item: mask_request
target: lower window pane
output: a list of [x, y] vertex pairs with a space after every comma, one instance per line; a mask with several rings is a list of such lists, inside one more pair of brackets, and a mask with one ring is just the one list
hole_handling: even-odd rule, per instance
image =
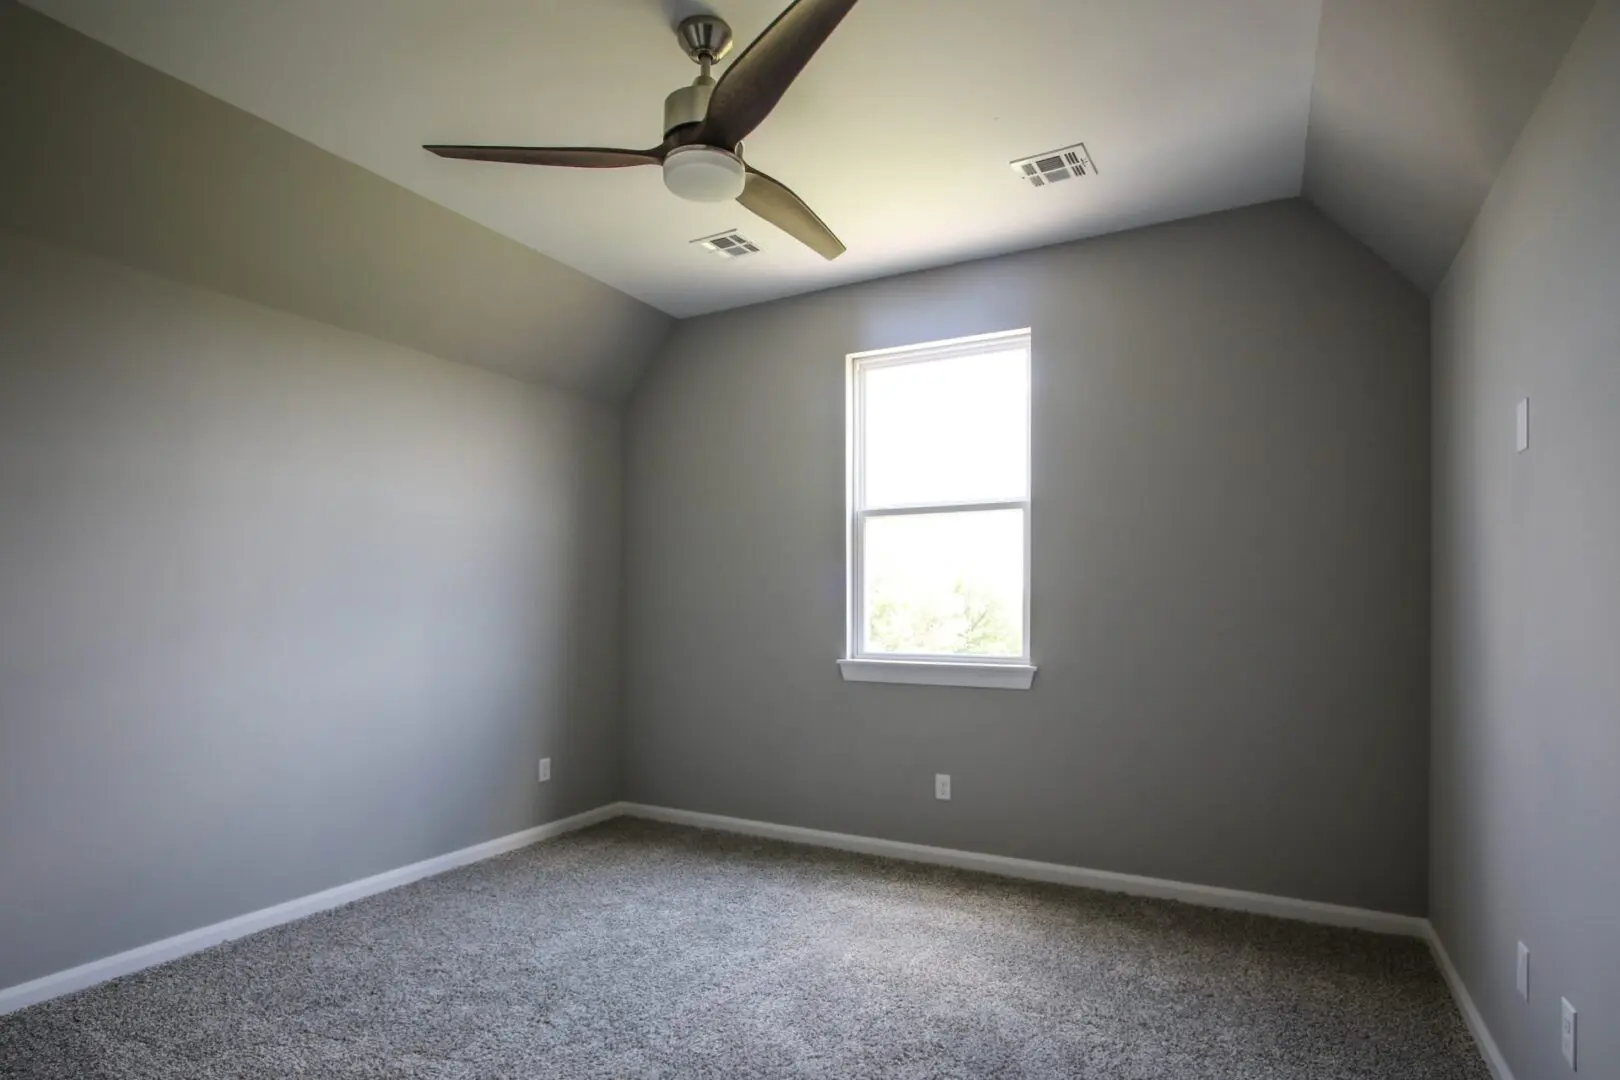
[[1019, 657], [1023, 654], [1024, 594], [1024, 511], [1019, 509], [869, 517], [863, 520], [864, 653], [877, 654]]

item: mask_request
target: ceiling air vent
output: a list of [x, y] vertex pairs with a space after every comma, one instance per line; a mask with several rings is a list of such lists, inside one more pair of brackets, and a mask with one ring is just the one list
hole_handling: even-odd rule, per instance
[[759, 247], [736, 231], [727, 231], [690, 242], [723, 258], [733, 259], [759, 253]]
[[1016, 173], [1033, 187], [1040, 188], [1054, 183], [1095, 174], [1097, 170], [1085, 145], [1082, 143], [1012, 162], [1011, 166]]

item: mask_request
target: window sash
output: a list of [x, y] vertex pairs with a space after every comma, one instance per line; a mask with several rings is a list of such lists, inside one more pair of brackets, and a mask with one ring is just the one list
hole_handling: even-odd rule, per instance
[[[929, 661], [1023, 666], [1030, 663], [1030, 582], [1031, 534], [1029, 500], [978, 503], [957, 503], [857, 510], [852, 515], [849, 594], [850, 620], [847, 647], [847, 659], [908, 662]], [[1017, 655], [966, 653], [911, 653], [876, 651], [866, 649], [866, 588], [864, 543], [865, 523], [868, 519], [929, 514], [947, 514], [1015, 510], [1021, 513], [1023, 576], [1020, 634], [1021, 652]]]
[[[1025, 490], [1022, 497], [1012, 498], [868, 505], [865, 499], [865, 374], [872, 369], [907, 364], [924, 363], [1009, 350], [1012, 345], [1021, 347], [1028, 376], [1032, 361], [1030, 335], [1028, 329], [920, 346], [848, 356], [847, 461], [847, 597], [846, 658], [867, 661], [970, 663], [984, 665], [1025, 666], [1031, 664], [1032, 498], [1032, 415], [1025, 429]], [[993, 511], [1018, 510], [1021, 514], [1023, 545], [1023, 594], [1020, 656], [945, 653], [905, 653], [873, 652], [866, 649], [865, 522], [870, 518]], [[1026, 394], [1025, 408], [1032, 412], [1033, 386]]]

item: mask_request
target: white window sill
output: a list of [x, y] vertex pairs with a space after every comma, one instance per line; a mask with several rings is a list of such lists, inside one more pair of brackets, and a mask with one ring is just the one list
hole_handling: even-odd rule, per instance
[[837, 661], [844, 681], [964, 687], [1012, 690], [1029, 690], [1037, 669], [1034, 665], [936, 661], [846, 659]]

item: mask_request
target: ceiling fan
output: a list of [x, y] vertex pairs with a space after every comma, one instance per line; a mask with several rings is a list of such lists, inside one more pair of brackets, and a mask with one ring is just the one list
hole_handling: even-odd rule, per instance
[[742, 161], [742, 142], [771, 112], [793, 82], [857, 0], [794, 0], [716, 81], [710, 74], [712, 66], [728, 53], [734, 41], [729, 26], [717, 16], [703, 13], [683, 19], [675, 30], [683, 49], [702, 71], [692, 85], [672, 92], [665, 101], [665, 137], [661, 145], [645, 150], [575, 147], [428, 145], [423, 148], [445, 158], [596, 169], [661, 165], [666, 187], [679, 197], [700, 202], [736, 201], [831, 261], [847, 249], [819, 217], [786, 186]]

